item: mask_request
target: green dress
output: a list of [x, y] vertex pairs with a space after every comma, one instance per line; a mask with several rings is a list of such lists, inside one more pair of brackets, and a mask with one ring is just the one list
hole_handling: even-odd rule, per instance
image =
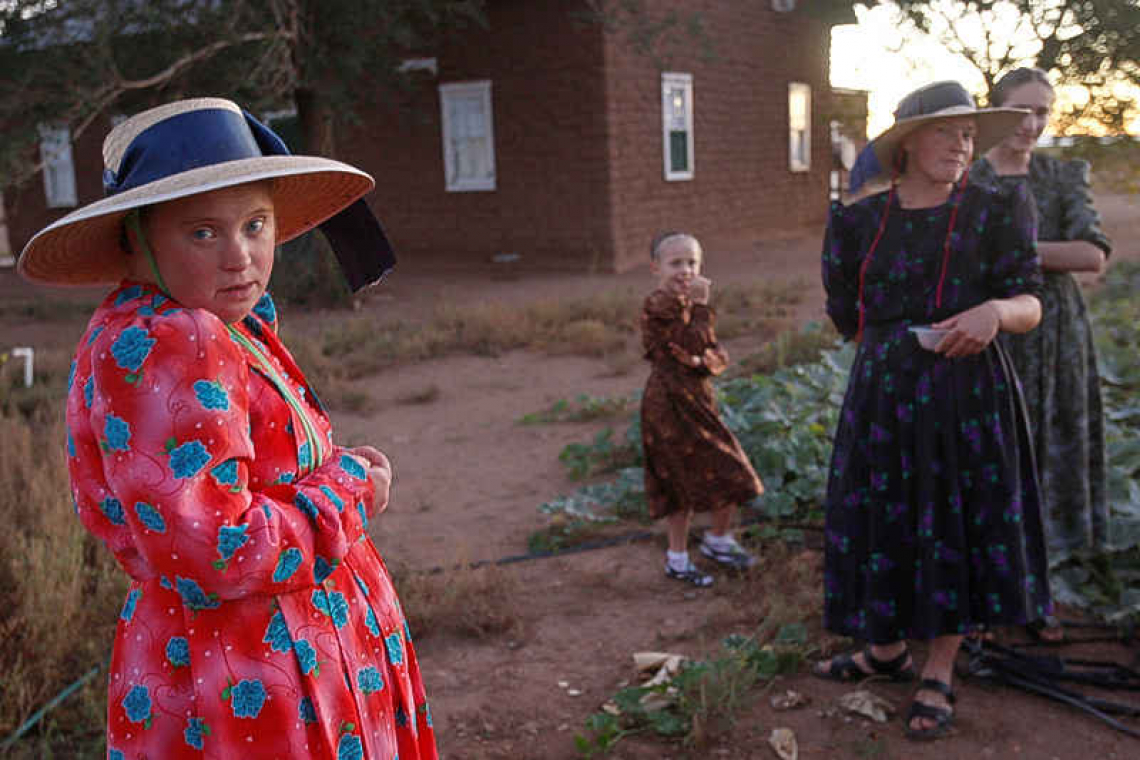
[[[1041, 324], [1026, 334], [1002, 336], [1020, 378], [1035, 442], [1050, 567], [1054, 568], [1076, 554], [1104, 547], [1109, 513], [1106, 496], [1106, 462], [1100, 381], [1087, 307], [1075, 278], [1068, 272], [1044, 271]], [[1062, 160], [1034, 153], [1031, 158], [1028, 175], [998, 176], [989, 160], [979, 159], [971, 170], [971, 181], [1007, 188], [1027, 181], [1038, 212], [1038, 241], [1086, 240], [1110, 254], [1111, 244], [1100, 228], [1100, 218], [1092, 204], [1088, 162]]]

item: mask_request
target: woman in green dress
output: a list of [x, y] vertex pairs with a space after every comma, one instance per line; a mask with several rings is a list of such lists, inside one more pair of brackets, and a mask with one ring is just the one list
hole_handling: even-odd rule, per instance
[[[1088, 311], [1074, 273], [1101, 271], [1111, 250], [1092, 201], [1087, 161], [1057, 159], [1033, 150], [1050, 117], [1055, 94], [1043, 70], [1019, 67], [997, 81], [990, 98], [992, 105], [1030, 110], [1017, 131], [986, 153], [971, 169], [971, 181], [1006, 187], [1027, 181], [1038, 213], [1038, 249], [1044, 274], [1041, 323], [1037, 329], [1025, 334], [1003, 336], [1022, 384], [1033, 434], [1040, 479], [1049, 564], [1052, 570], [1079, 553], [1095, 550], [1104, 545], [1108, 516], [1104, 433], [1100, 383]], [[1055, 619], [1042, 633], [1047, 640], [1061, 638]]]

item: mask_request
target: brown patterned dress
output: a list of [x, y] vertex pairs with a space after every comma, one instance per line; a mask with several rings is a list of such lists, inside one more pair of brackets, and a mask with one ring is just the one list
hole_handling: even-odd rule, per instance
[[684, 509], [708, 511], [746, 503], [763, 492], [763, 485], [736, 439], [720, 419], [710, 378], [727, 368], [727, 355], [717, 342], [714, 330], [715, 313], [711, 307], [657, 289], [646, 298], [640, 319], [646, 359], [653, 365], [641, 403], [642, 442], [645, 454], [645, 478], [649, 513], [656, 519]]

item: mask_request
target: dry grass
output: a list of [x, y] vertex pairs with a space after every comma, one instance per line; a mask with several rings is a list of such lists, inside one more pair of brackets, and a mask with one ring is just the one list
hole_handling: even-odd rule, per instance
[[403, 608], [414, 637], [421, 639], [429, 635], [447, 634], [470, 639], [482, 639], [498, 635], [518, 635], [524, 625], [517, 604], [518, 581], [507, 569], [493, 565], [475, 568], [464, 563], [457, 568], [435, 573], [425, 573], [403, 568], [393, 568], [393, 575]]
[[538, 301], [519, 307], [492, 302], [469, 306], [441, 305], [426, 323], [395, 321], [380, 325], [371, 317], [357, 317], [340, 322], [335, 328], [326, 329], [319, 341], [319, 359], [306, 365], [325, 364], [325, 368], [316, 368], [317, 375], [331, 373], [354, 379], [366, 376], [398, 364], [429, 359], [456, 353], [495, 356], [511, 350], [525, 348], [549, 353], [605, 357], [623, 352], [636, 330], [637, 300], [627, 293], [610, 292], [583, 299]]
[[[0, 666], [0, 737], [7, 737], [37, 709], [95, 665], [106, 665], [119, 608], [125, 593], [125, 581], [109, 553], [90, 537], [74, 514], [67, 484], [61, 399], [52, 395], [0, 389], [0, 508], [6, 526], [0, 537]], [[105, 681], [97, 679], [61, 705], [12, 750], [17, 757], [81, 756], [97, 750], [102, 738]], [[88, 747], [76, 746], [86, 735]], [[43, 363], [46, 372], [52, 371], [50, 363]]]

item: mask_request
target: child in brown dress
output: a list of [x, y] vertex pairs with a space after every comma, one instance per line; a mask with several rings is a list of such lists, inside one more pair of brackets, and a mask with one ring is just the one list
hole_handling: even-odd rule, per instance
[[738, 442], [720, 419], [710, 378], [723, 372], [729, 363], [726, 351], [718, 344], [714, 333], [715, 313], [708, 304], [709, 280], [700, 276], [703, 253], [700, 244], [692, 235], [670, 231], [657, 236], [651, 247], [651, 269], [658, 287], [646, 298], [640, 320], [645, 356], [652, 366], [642, 400], [641, 415], [648, 506], [651, 517], [667, 519], [669, 544], [665, 566], [666, 576], [702, 587], [712, 585], [712, 577], [696, 569], [687, 553], [688, 528], [694, 511], [711, 512], [712, 528], [705, 532], [700, 544], [701, 554], [720, 564], [743, 570], [756, 562], [729, 533], [738, 505], [749, 501], [763, 492], [763, 486]]

